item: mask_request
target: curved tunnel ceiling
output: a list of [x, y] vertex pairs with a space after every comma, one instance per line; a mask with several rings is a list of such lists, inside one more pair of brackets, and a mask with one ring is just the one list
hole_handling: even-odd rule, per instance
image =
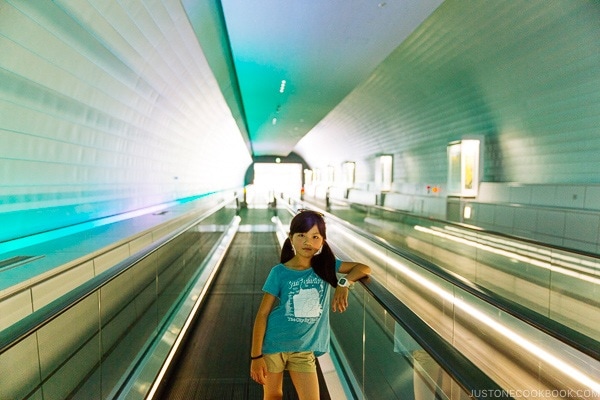
[[[244, 125], [242, 131], [247, 130], [253, 155], [288, 155], [299, 140], [321, 120], [353, 89], [367, 78], [371, 72], [441, 4], [441, 0], [406, 0], [386, 1], [340, 0], [323, 1], [319, 0], [262, 0], [258, 2], [243, 0], [222, 0], [222, 16], [231, 52], [231, 67], [235, 73], [239, 95], [230, 106], [242, 110]], [[188, 12], [192, 25], [196, 25], [192, 14]]]

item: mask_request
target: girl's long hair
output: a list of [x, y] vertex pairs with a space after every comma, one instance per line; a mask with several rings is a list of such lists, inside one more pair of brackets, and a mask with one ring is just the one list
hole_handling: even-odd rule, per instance
[[337, 278], [335, 270], [335, 256], [332, 251], [326, 240], [326, 228], [324, 219], [322, 214], [311, 210], [301, 210], [292, 220], [290, 224], [290, 230], [289, 235], [283, 245], [280, 258], [280, 263], [285, 263], [294, 257], [294, 251], [292, 246], [290, 237], [296, 233], [307, 233], [312, 227], [316, 225], [320, 234], [323, 238], [323, 245], [321, 253], [312, 257], [311, 265], [316, 274], [332, 286], [337, 288]]

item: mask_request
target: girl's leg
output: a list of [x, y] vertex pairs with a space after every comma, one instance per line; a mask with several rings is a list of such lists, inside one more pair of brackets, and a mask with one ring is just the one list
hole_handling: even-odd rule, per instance
[[317, 374], [316, 372], [305, 372], [289, 371], [291, 378], [300, 400], [319, 400], [319, 386]]
[[283, 383], [283, 372], [279, 373], [275, 373], [267, 372], [265, 385], [263, 385], [264, 395], [264, 400], [281, 400], [283, 397], [283, 391], [282, 387]]

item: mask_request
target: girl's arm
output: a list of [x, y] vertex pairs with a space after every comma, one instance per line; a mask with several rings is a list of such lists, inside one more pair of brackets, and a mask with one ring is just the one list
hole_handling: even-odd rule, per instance
[[250, 357], [260, 357], [251, 361], [251, 378], [261, 385], [265, 385], [266, 373], [267, 373], [266, 364], [262, 357], [262, 347], [267, 325], [268, 316], [277, 298], [269, 293], [265, 293], [262, 300], [257, 313], [253, 329], [251, 352]]
[[[339, 272], [346, 275], [345, 278], [352, 284], [362, 278], [371, 274], [371, 268], [365, 264], [353, 262], [342, 262]], [[343, 312], [348, 308], [348, 294], [349, 288], [345, 287], [337, 286], [333, 297], [332, 308], [334, 312], [338, 311]]]
[[353, 283], [359, 280], [364, 277], [368, 276], [371, 272], [371, 268], [365, 264], [354, 262], [342, 262], [340, 267], [339, 272], [343, 274], [346, 274], [345, 278]]

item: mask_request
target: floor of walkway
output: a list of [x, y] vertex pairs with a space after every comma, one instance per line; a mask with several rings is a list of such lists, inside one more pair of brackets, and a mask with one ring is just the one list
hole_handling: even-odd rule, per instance
[[[161, 398], [168, 399], [262, 399], [263, 388], [249, 378], [250, 359], [251, 333], [255, 314], [262, 298], [262, 287], [269, 271], [279, 261], [279, 245], [273, 228], [273, 232], [265, 232], [271, 217], [270, 211], [265, 209], [251, 209], [241, 211], [242, 220], [240, 230], [230, 248], [208, 297], [174, 370], [165, 385]], [[298, 399], [287, 374], [284, 383], [284, 399]], [[322, 400], [330, 399], [321, 379]], [[258, 226], [258, 232], [250, 232], [252, 226]]]

